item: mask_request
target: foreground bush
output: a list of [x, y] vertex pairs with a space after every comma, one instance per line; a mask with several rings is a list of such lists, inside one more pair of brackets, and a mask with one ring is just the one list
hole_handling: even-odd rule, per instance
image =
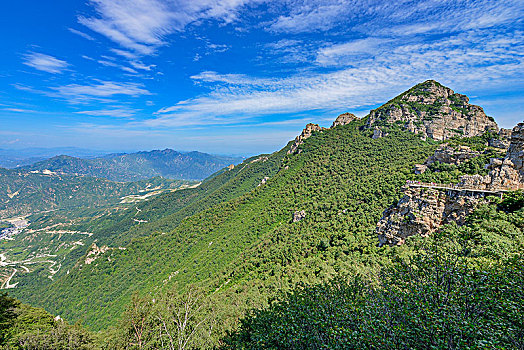
[[225, 340], [224, 348], [229, 349], [460, 349], [524, 349], [524, 261], [521, 254], [494, 266], [480, 266], [477, 261], [468, 257], [468, 249], [463, 249], [451, 255], [443, 251], [437, 244], [431, 249], [421, 252], [408, 261], [399, 261], [380, 275], [378, 283], [372, 284], [353, 279], [349, 282], [339, 279], [323, 285], [301, 288], [290, 294], [282, 301], [274, 303], [267, 309], [254, 311], [242, 321], [239, 329]]

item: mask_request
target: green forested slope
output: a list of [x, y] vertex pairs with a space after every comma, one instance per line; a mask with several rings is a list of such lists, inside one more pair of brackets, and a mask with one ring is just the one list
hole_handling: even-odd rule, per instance
[[[92, 329], [100, 329], [110, 324], [119, 316], [133, 291], [146, 292], [166, 288], [173, 284], [183, 289], [188, 283], [199, 282], [211, 291], [216, 290], [222, 322], [226, 329], [246, 307], [261, 305], [278, 290], [290, 288], [298, 281], [312, 282], [325, 280], [338, 272], [370, 272], [390, 255], [389, 248], [377, 248], [373, 229], [383, 210], [399, 197], [399, 188], [411, 174], [413, 165], [422, 162], [436, 147], [432, 142], [422, 141], [413, 134], [393, 131], [385, 138], [373, 140], [368, 132], [359, 131], [362, 120], [315, 134], [301, 146], [302, 152], [297, 155], [285, 155], [285, 150], [270, 156], [266, 162], [259, 161], [251, 164], [273, 162], [280, 170], [275, 174], [273, 169], [266, 184], [252, 189], [268, 173], [258, 173], [241, 181], [242, 169], [238, 169], [232, 183], [217, 192], [212, 206], [204, 205], [188, 211], [186, 216], [161, 219], [147, 227], [147, 232], [137, 232], [126, 250], [111, 250], [90, 265], [81, 264], [40, 293], [20, 287], [15, 291], [23, 300], [42, 306], [71, 320], [84, 320]], [[306, 218], [301, 221], [292, 223], [292, 213], [298, 210], [306, 210]]]
[[5, 349], [25, 349], [56, 350], [77, 349], [79, 350], [98, 349], [94, 336], [78, 325], [71, 326], [58, 318], [55, 318], [44, 310], [21, 303], [17, 300], [8, 296], [4, 293], [0, 293], [0, 348]]
[[242, 322], [240, 328], [225, 341], [224, 349], [401, 349], [522, 349], [524, 345], [524, 322], [521, 314], [524, 303], [524, 193], [508, 193], [502, 203], [499, 198], [493, 198], [470, 215], [467, 224], [461, 227], [451, 224], [444, 227], [442, 231], [428, 238], [419, 237], [409, 243], [415, 253], [408, 258], [395, 260], [392, 264], [385, 266], [375, 280], [354, 276], [341, 276], [327, 283], [300, 287], [286, 295], [282, 293], [280, 300], [263, 310], [252, 310]]
[[[185, 189], [164, 195], [139, 204], [121, 213], [110, 213], [94, 220], [87, 220], [70, 227], [75, 230], [94, 232], [100, 241], [109, 244], [126, 244], [134, 237], [146, 236], [153, 232], [168, 232], [178, 225], [181, 220], [198, 212], [223, 202], [240, 196], [256, 188], [263, 178], [273, 176], [279, 169], [287, 147], [280, 152], [276, 152], [272, 155], [263, 155], [250, 158], [230, 170], [224, 169], [202, 182], [198, 187]], [[132, 219], [147, 221], [139, 224]]]

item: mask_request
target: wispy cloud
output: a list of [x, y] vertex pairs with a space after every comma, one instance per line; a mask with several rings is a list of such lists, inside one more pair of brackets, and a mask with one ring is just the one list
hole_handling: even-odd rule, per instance
[[10, 107], [6, 108], [2, 108], [2, 110], [11, 112], [22, 113], [34, 113], [37, 111], [27, 109], [19, 108], [13, 108]]
[[435, 0], [423, 0], [416, 2], [409, 0], [401, 0], [388, 2], [380, 0], [356, 0], [350, 1], [328, 0], [283, 0], [272, 5], [283, 9], [285, 13], [268, 23], [267, 30], [274, 32], [299, 33], [330, 30], [339, 27], [343, 27], [344, 31], [351, 31], [373, 35], [384, 33], [399, 35], [409, 35], [425, 33], [437, 33], [486, 28], [514, 21], [520, 21], [524, 10], [520, 0], [502, 0], [498, 1], [476, 0], [445, 1]]
[[97, 60], [98, 63], [104, 66], [109, 67], [113, 67], [118, 68], [126, 72], [133, 74], [138, 74], [138, 72], [134, 69], [130, 67], [123, 65], [119, 63], [116, 63], [114, 59], [110, 57], [102, 56], [106, 59]]
[[134, 98], [142, 96], [153, 95], [142, 83], [107, 81], [95, 80], [87, 84], [70, 84], [59, 86], [54, 86], [47, 89], [37, 89], [33, 87], [20, 84], [12, 84], [12, 86], [18, 90], [27, 92], [65, 100], [72, 104], [84, 104], [94, 102], [101, 102], [116, 103], [110, 98], [117, 97], [121, 100], [127, 97]]
[[122, 118], [129, 119], [133, 117], [137, 111], [129, 109], [115, 108], [117, 109], [106, 109], [96, 110], [78, 111], [74, 113], [91, 116], [97, 116]]
[[138, 59], [138, 55], [135, 54], [131, 52], [124, 50], [111, 48], [110, 51], [118, 55], [126, 58], [130, 60], [134, 60]]
[[279, 32], [298, 33], [332, 29], [338, 23], [347, 19], [346, 13], [353, 2], [333, 1], [317, 1], [308, 0], [304, 1], [283, 1], [289, 10], [289, 14], [280, 16], [268, 26], [269, 31]]
[[319, 49], [316, 58], [316, 62], [322, 65], [335, 65], [341, 62], [351, 62], [360, 59], [372, 56], [373, 58], [378, 53], [383, 51], [382, 47], [386, 46], [385, 44], [392, 41], [391, 39], [368, 37], [369, 38], [355, 40], [341, 44], [328, 45]]
[[136, 1], [112, 0], [89, 0], [90, 4], [97, 10], [97, 17], [79, 17], [78, 21], [93, 31], [99, 33], [127, 50], [125, 51], [120, 50], [120, 54], [129, 56], [133, 54], [150, 55], [154, 53], [157, 48], [166, 44], [166, 36], [176, 31], [182, 30], [190, 23], [203, 19], [211, 18], [218, 19], [223, 22], [230, 22], [235, 20], [237, 15], [237, 9], [246, 4], [249, 0], [229, 0], [225, 1], [207, 0], [186, 1], [180, 0], [169, 2], [157, 0], [140, 0]]
[[50, 73], [61, 73], [70, 65], [65, 61], [61, 60], [49, 55], [34, 52], [30, 52], [24, 56], [24, 64], [38, 70], [43, 71]]
[[306, 42], [302, 40], [290, 39], [282, 39], [275, 42], [271, 42], [265, 45], [265, 49], [272, 56], [276, 57], [276, 62], [281, 63], [290, 63], [294, 64], [299, 63], [307, 63], [313, 61], [315, 56], [316, 45], [310, 42]]
[[81, 31], [77, 30], [73, 28], [68, 28], [68, 30], [72, 33], [80, 36], [90, 41], [95, 41], [95, 39], [91, 36]]
[[136, 69], [144, 70], [147, 71], [151, 71], [152, 68], [157, 67], [154, 65], [148, 65], [141, 63], [143, 62], [137, 61], [131, 61], [130, 64]]
[[7, 145], [11, 145], [16, 144], [20, 142], [20, 139], [18, 138], [16, 139], [9, 139], [0, 141], [0, 144]]
[[72, 103], [79, 103], [94, 100], [98, 100], [120, 95], [135, 97], [146, 95], [151, 95], [151, 93], [145, 88], [143, 84], [137, 83], [128, 83], [108, 81], [97, 81], [93, 83], [85, 85], [75, 84], [71, 84], [50, 88], [54, 91], [53, 96], [60, 97], [65, 99]]

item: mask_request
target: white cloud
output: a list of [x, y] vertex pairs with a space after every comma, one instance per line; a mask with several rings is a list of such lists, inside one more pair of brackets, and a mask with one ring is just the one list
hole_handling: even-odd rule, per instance
[[103, 56], [102, 57], [107, 59], [100, 60], [96, 61], [100, 64], [107, 67], [111, 67], [118, 68], [126, 72], [133, 74], [138, 74], [138, 72], [134, 69], [130, 67], [125, 66], [115, 62], [115, 59], [111, 57]]
[[120, 66], [120, 70], [121, 68], [122, 70], [132, 74], [138, 74], [138, 73], [135, 69], [128, 67], [124, 66]]
[[99, 81], [88, 85], [72, 84], [51, 88], [56, 92], [56, 96], [64, 98], [72, 103], [76, 103], [84, 101], [95, 100], [120, 95], [135, 97], [146, 95], [152, 95], [143, 85], [138, 83], [124, 83], [108, 81]]
[[281, 15], [267, 28], [271, 31], [276, 32], [298, 33], [332, 29], [331, 28], [336, 24], [346, 19], [345, 15], [348, 8], [348, 4], [340, 1], [306, 1], [299, 3], [292, 0], [288, 6], [291, 8], [289, 15]]
[[117, 43], [128, 51], [121, 51], [122, 56], [135, 54], [146, 55], [152, 55], [157, 48], [166, 44], [165, 36], [174, 32], [182, 30], [189, 24], [199, 20], [212, 18], [227, 23], [234, 21], [237, 16], [237, 9], [249, 2], [248, 0], [227, 0], [223, 1], [209, 0], [177, 0], [168, 2], [157, 0], [137, 0], [133, 1], [119, 0], [89, 0], [90, 4], [97, 10], [97, 17], [78, 17], [79, 23]]
[[69, 65], [67, 62], [56, 58], [52, 56], [40, 53], [31, 52], [24, 56], [24, 64], [33, 68], [50, 73], [62, 73]]
[[392, 41], [391, 39], [387, 39], [371, 37], [357, 40], [341, 44], [330, 45], [322, 48], [318, 51], [316, 62], [322, 65], [335, 65], [341, 61], [347, 61], [356, 59], [365, 55], [369, 55], [374, 56], [378, 53], [383, 51], [380, 47]]
[[134, 60], [138, 58], [139, 57], [135, 54], [125, 50], [115, 49], [110, 49], [112, 52], [120, 56], [122, 56], [130, 60]]
[[95, 39], [91, 36], [85, 33], [78, 30], [72, 28], [68, 28], [68, 30], [72, 33], [80, 36], [86, 39], [91, 41], [95, 41]]
[[118, 64], [114, 63], [116, 62], [105, 60], [98, 60], [97, 62], [102, 65], [105, 66], [114, 67], [118, 67]]
[[208, 43], [207, 46], [207, 48], [211, 50], [213, 52], [218, 53], [225, 52], [230, 49], [230, 46], [225, 44], [218, 44]]
[[78, 111], [74, 113], [92, 116], [106, 116], [120, 118], [124, 118], [128, 119], [134, 116], [136, 112], [135, 110], [127, 109], [103, 109], [99, 110], [96, 110]]
[[152, 68], [156, 67], [156, 65], [146, 65], [139, 61], [130, 61], [130, 64], [136, 69], [144, 70], [147, 71], [151, 71]]
[[26, 109], [18, 108], [14, 108], [8, 107], [10, 108], [4, 108], [1, 110], [7, 111], [21, 113], [34, 113], [37, 111]]
[[[7, 145], [12, 145], [20, 142], [20, 139], [18, 138], [16, 139], [9, 139], [0, 141], [0, 144]], [[2, 133], [0, 133], [0, 134], [4, 134]]]
[[230, 85], [241, 85], [262, 86], [266, 86], [271, 85], [276, 86], [280, 80], [275, 78], [263, 79], [253, 79], [247, 75], [241, 74], [220, 74], [216, 72], [212, 71], [205, 71], [195, 75], [190, 78], [197, 82], [216, 83], [226, 83]]
[[301, 40], [291, 39], [282, 39], [275, 42], [271, 42], [265, 45], [265, 49], [272, 55], [278, 57], [276, 60], [279, 63], [307, 63], [314, 59], [314, 55], [316, 48], [316, 44], [309, 42], [305, 42]]

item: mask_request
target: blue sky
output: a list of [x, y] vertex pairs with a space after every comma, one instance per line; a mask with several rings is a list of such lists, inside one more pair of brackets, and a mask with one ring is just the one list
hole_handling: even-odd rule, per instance
[[114, 151], [166, 148], [233, 154], [251, 154], [274, 151], [298, 134], [308, 121], [328, 126], [339, 113], [350, 111], [360, 116], [415, 84], [428, 79], [434, 79], [471, 98], [471, 102], [480, 105], [503, 127], [510, 127], [523, 120], [524, 84], [524, 3], [520, 0], [437, 0], [415, 1], [353, 0], [344, 1], [324, 0], [69, 0], [39, 1], [18, 0], [3, 2], [0, 17], [2, 52], [0, 59], [0, 148], [73, 146]]

